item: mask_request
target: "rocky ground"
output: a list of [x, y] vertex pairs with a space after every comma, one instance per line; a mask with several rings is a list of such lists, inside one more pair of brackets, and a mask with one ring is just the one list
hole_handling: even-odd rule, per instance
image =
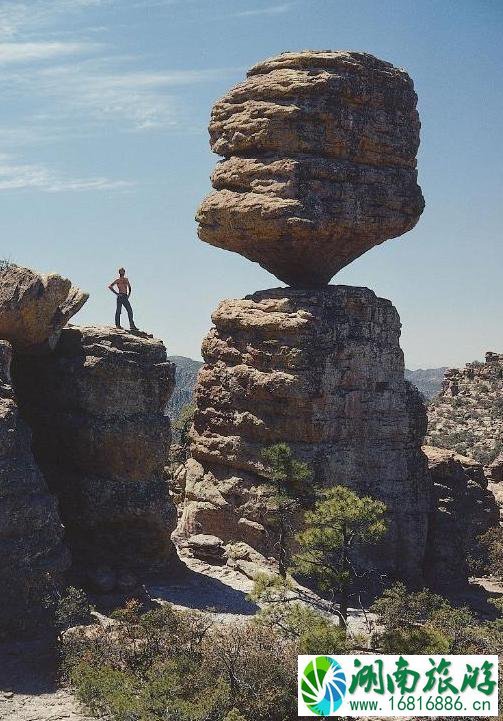
[[[47, 642], [38, 641], [20, 641], [0, 644], [0, 721], [92, 721], [70, 690], [58, 677], [58, 661], [56, 652], [48, 650]], [[247, 599], [246, 595], [251, 589], [253, 582], [243, 574], [226, 566], [209, 565], [199, 560], [186, 557], [177, 578], [168, 583], [159, 582], [148, 585], [146, 589], [154, 601], [172, 603], [176, 609], [194, 609], [212, 614], [217, 622], [234, 623], [246, 620], [258, 610], [256, 605]], [[496, 595], [503, 593], [503, 585], [494, 579], [472, 579], [471, 587], [456, 599], [460, 603], [467, 603], [483, 615], [485, 610], [487, 594]], [[353, 632], [365, 631], [365, 620], [361, 611], [352, 608], [350, 621]]]
[[[58, 660], [55, 652], [48, 649], [47, 641], [20, 641], [0, 644], [0, 721], [91, 721], [68, 687], [58, 678]], [[244, 621], [257, 612], [258, 607], [246, 598], [252, 587], [252, 581], [243, 574], [226, 566], [209, 565], [199, 560], [186, 557], [177, 577], [168, 583], [158, 582], [148, 585], [146, 590], [154, 601], [172, 603], [176, 609], [191, 609], [211, 613], [218, 623], [237, 623]], [[351, 615], [351, 627], [356, 632], [364, 629], [364, 619], [361, 611], [353, 609]]]

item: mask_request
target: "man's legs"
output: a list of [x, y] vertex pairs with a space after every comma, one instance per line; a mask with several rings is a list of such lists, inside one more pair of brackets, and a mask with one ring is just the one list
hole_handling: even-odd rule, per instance
[[137, 329], [134, 322], [133, 315], [133, 311], [129, 300], [126, 296], [122, 301], [122, 303], [126, 310], [128, 315], [130, 327], [131, 330], [137, 330]]
[[120, 320], [122, 304], [122, 299], [120, 295], [117, 295], [117, 300], [115, 316], [115, 323], [116, 327], [120, 327]]

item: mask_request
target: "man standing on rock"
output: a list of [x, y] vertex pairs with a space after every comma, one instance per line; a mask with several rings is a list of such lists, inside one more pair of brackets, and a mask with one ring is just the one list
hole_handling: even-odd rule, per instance
[[119, 268], [119, 277], [111, 283], [108, 287], [117, 297], [117, 303], [115, 317], [115, 324], [117, 328], [122, 328], [120, 321], [122, 307], [124, 306], [127, 312], [131, 331], [138, 331], [138, 328], [134, 325], [133, 313], [129, 298], [132, 289], [129, 281], [125, 274], [125, 268]]

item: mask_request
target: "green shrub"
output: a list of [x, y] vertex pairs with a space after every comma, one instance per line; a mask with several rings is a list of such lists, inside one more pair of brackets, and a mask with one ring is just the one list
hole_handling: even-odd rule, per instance
[[88, 623], [92, 620], [91, 609], [87, 596], [83, 590], [70, 586], [56, 599], [53, 612], [54, 626], [57, 631], [61, 632], [71, 627]]
[[418, 626], [418, 627], [399, 628], [394, 630], [388, 630], [374, 637], [382, 653], [393, 654], [442, 654], [449, 653], [450, 647], [449, 639], [438, 629]]
[[131, 603], [115, 615], [116, 621], [111, 626], [76, 629], [63, 639], [66, 673], [79, 698], [94, 714], [104, 714], [114, 721], [222, 721], [230, 714], [231, 721], [239, 708], [244, 721], [283, 721], [295, 714], [295, 671], [297, 646], [273, 630], [252, 621], [232, 626], [216, 626], [203, 614], [177, 611], [167, 605], [141, 615], [137, 606]]

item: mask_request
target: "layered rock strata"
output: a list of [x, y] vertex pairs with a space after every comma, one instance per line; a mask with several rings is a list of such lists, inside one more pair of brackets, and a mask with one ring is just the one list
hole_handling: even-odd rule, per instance
[[245, 81], [230, 90], [213, 108], [209, 130], [212, 150], [224, 158], [212, 175], [213, 192], [203, 202], [197, 214], [199, 236], [204, 242], [242, 254], [289, 284], [308, 287], [324, 285], [340, 269], [371, 248], [414, 227], [425, 205], [417, 182], [416, 161], [420, 126], [413, 83], [405, 71], [364, 52], [306, 52], [285, 53], [252, 67]]
[[439, 588], [451, 588], [466, 581], [468, 576], [468, 559], [481, 566], [480, 570], [483, 571], [484, 552], [478, 541], [478, 537], [499, 524], [499, 509], [493, 494], [488, 488], [488, 482], [481, 465], [473, 460], [449, 450], [426, 446], [423, 449], [428, 459], [428, 464], [433, 483], [431, 511], [429, 521], [427, 551], [425, 559], [426, 578], [432, 586]]
[[30, 625], [28, 615], [47, 592], [47, 584], [57, 583], [70, 564], [70, 556], [62, 541], [63, 529], [58, 512], [56, 498], [50, 494], [45, 481], [36, 463], [31, 450], [31, 435], [28, 426], [21, 417], [13, 390], [10, 372], [12, 349], [8, 342], [0, 340], [0, 634], [17, 629], [20, 624]]
[[388, 508], [390, 528], [384, 543], [376, 549], [372, 562], [381, 572], [420, 584], [430, 502], [430, 482], [421, 444], [426, 428], [426, 413], [417, 390], [404, 380], [403, 356], [399, 346], [400, 320], [392, 304], [365, 288], [331, 286], [313, 291], [287, 288], [258, 292], [241, 300], [222, 301], [213, 315], [214, 326], [202, 344], [205, 365], [199, 373], [196, 394], [197, 407], [192, 435], [191, 457], [184, 469], [185, 502], [177, 535], [190, 545], [192, 535], [206, 534], [220, 539], [227, 545], [240, 542], [267, 556], [275, 555], [275, 530], [271, 527], [265, 486], [270, 472], [260, 455], [265, 446], [286, 441], [297, 457], [308, 463], [318, 481], [326, 485], [342, 484], [385, 501]]
[[170, 422], [163, 412], [174, 385], [174, 366], [166, 360], [166, 349], [160, 341], [137, 337], [113, 328], [71, 327], [63, 330], [53, 353], [38, 356], [18, 355], [14, 365], [14, 377], [23, 412], [33, 429], [35, 454], [52, 489], [58, 495], [68, 541], [76, 565], [91, 569], [106, 568], [144, 571], [164, 568], [175, 552], [169, 537], [176, 522], [176, 516], [163, 475], [163, 469], [170, 445]]

